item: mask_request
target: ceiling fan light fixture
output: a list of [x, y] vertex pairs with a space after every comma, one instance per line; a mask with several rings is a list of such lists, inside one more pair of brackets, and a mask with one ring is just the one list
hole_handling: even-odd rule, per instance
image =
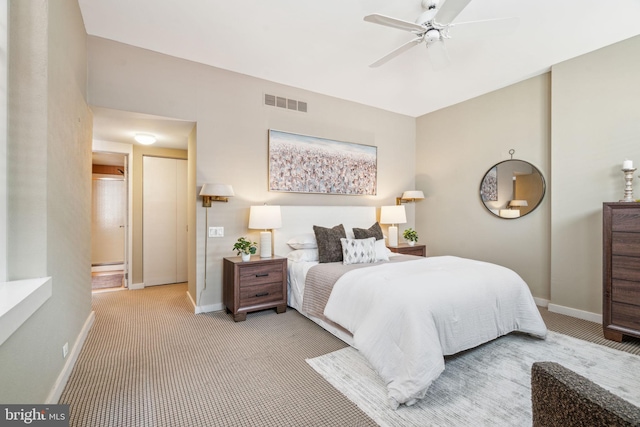
[[440, 40], [441, 39], [441, 35], [439, 30], [435, 29], [429, 29], [425, 34], [425, 40], [428, 42], [435, 42]]
[[145, 145], [150, 145], [155, 143], [157, 138], [153, 135], [149, 134], [138, 133], [134, 135], [134, 139], [139, 143]]

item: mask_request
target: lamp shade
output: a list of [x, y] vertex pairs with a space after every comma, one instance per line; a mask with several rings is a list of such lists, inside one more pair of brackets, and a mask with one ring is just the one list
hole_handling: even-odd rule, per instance
[[231, 197], [235, 195], [233, 189], [231, 185], [215, 183], [205, 183], [202, 187], [200, 192], [200, 196], [210, 196]]
[[527, 200], [511, 200], [509, 204], [510, 207], [523, 207], [528, 206], [528, 204]]
[[406, 223], [406, 216], [405, 207], [402, 205], [398, 205], [394, 206], [381, 206], [380, 224], [399, 224]]
[[260, 205], [258, 206], [251, 206], [250, 211], [250, 215], [248, 228], [253, 229], [263, 229], [263, 230], [280, 228], [282, 225], [280, 206]]
[[424, 199], [424, 195], [423, 191], [417, 190], [412, 190], [410, 191], [404, 191], [400, 199], [412, 201], [420, 200]]

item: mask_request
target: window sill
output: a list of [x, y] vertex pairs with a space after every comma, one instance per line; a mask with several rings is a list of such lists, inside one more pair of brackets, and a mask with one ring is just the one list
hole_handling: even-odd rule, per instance
[[0, 346], [39, 308], [52, 296], [52, 281], [51, 277], [40, 278], [6, 282], [0, 282]]

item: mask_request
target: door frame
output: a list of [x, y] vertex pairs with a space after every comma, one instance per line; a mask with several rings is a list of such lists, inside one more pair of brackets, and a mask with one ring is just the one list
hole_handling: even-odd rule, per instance
[[131, 274], [131, 267], [133, 264], [133, 234], [131, 229], [133, 222], [133, 184], [132, 180], [133, 172], [133, 144], [128, 144], [97, 140], [93, 139], [92, 152], [100, 152], [122, 154], [125, 156], [125, 177], [127, 192], [125, 235], [125, 241], [124, 280], [124, 287], [130, 289], [137, 288], [131, 284], [132, 275]]

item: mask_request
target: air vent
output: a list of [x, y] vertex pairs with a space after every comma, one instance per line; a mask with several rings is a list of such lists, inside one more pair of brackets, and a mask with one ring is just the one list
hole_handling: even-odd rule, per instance
[[276, 97], [273, 95], [265, 94], [265, 105], [274, 106], [276, 105]]
[[308, 107], [307, 102], [300, 101], [277, 96], [276, 95], [264, 94], [264, 105], [295, 111], [303, 112], [307, 113]]

